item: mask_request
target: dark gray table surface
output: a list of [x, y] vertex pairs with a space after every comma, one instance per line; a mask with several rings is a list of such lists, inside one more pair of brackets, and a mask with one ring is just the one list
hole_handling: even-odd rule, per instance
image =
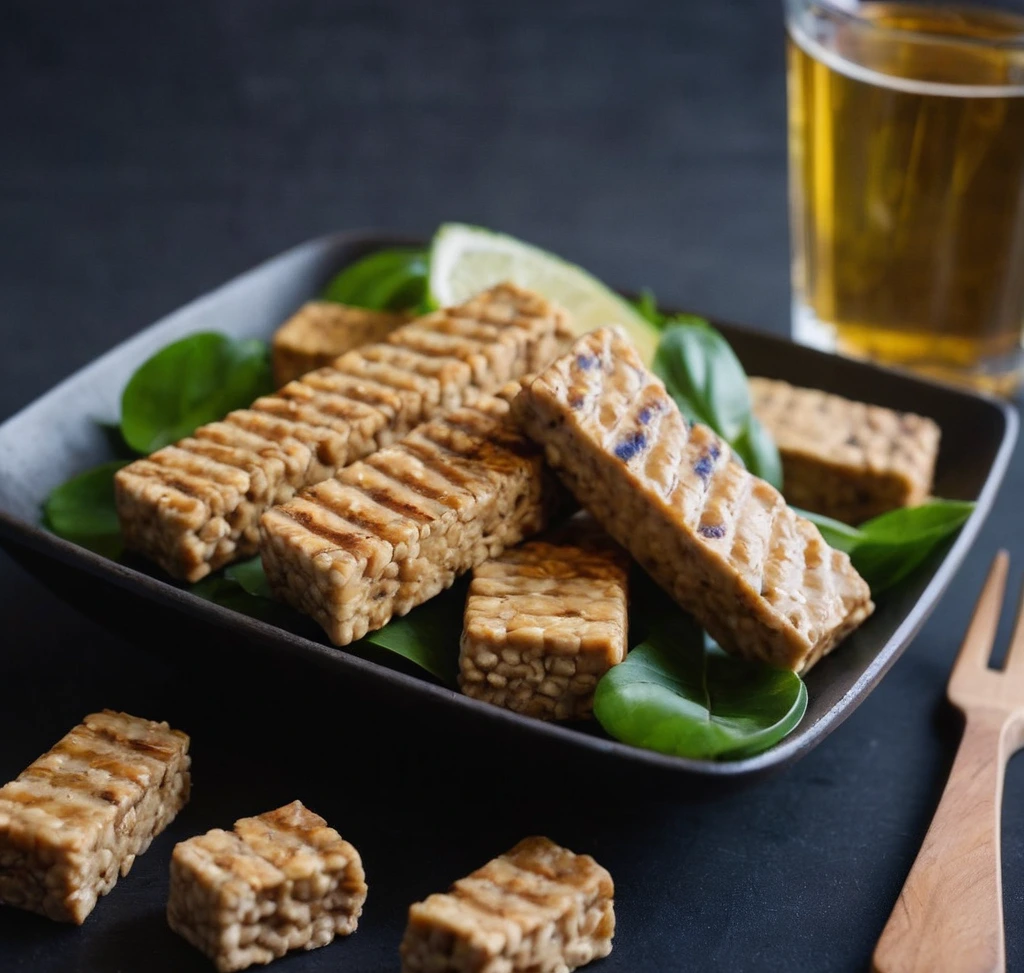
[[[214, 2], [203, 4], [4, 2], [0, 13], [0, 419], [93, 357], [172, 308], [295, 242], [330, 230], [368, 226], [427, 233], [442, 219], [460, 219], [506, 230], [556, 250], [622, 287], [652, 286], [666, 300], [781, 332], [789, 317], [782, 14], [774, 2], [429, 3]], [[434, 745], [428, 725], [413, 734], [332, 703], [331, 687], [303, 687], [242, 658], [227, 672], [147, 654], [144, 612], [132, 641], [118, 639], [74, 612], [0, 556], [0, 779], [9, 779], [91, 709], [110, 705], [177, 723], [193, 734], [196, 786], [192, 803], [79, 930], [0, 909], [0, 969], [23, 971], [189, 971], [209, 968], [162, 920], [168, 856], [175, 840], [302, 795], [363, 851], [372, 891], [359, 932], [345, 942], [280, 962], [281, 971], [393, 971], [406, 904], [448, 883], [527, 833], [542, 832], [598, 857], [617, 879], [619, 924], [615, 951], [600, 970], [863, 971], [923, 836], [954, 754], [959, 724], [943, 701], [944, 682], [989, 559], [998, 545], [1024, 556], [1020, 506], [1024, 459], [1017, 457], [981, 540], [928, 626], [870, 699], [810, 757], [768, 782], [710, 801], [650, 798], [601, 787], [507, 786], [501, 765], [461, 761], [457, 747]], [[1024, 766], [1014, 766], [1005, 792], [1004, 873], [1010, 970], [1024, 970]]]

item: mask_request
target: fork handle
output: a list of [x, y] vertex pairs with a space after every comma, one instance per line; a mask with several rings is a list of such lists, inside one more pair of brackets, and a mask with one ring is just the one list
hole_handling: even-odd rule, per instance
[[1004, 772], [1011, 748], [1011, 722], [1004, 713], [977, 708], [967, 712], [963, 737], [940, 803], [920, 851], [873, 955], [873, 973], [1005, 973], [999, 825]]

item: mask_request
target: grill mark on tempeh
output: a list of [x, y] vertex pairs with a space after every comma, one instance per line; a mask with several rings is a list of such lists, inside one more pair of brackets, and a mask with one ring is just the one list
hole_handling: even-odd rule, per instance
[[[175, 472], [161, 473], [139, 461], [124, 468], [114, 479], [125, 545], [155, 559], [171, 574], [194, 582], [235, 557], [251, 551], [258, 532], [259, 517], [271, 504], [286, 501], [296, 492], [330, 477], [339, 469], [387, 445], [441, 411], [458, 407], [476, 394], [475, 386], [486, 392], [523, 373], [536, 356], [550, 354], [567, 330], [564, 314], [536, 296], [503, 284], [466, 303], [460, 310], [436, 312], [416, 324], [398, 327], [385, 342], [341, 355], [334, 363], [288, 385], [277, 396], [267, 396], [198, 431], [172, 448], [178, 451], [153, 461]], [[480, 462], [496, 461], [494, 451], [478, 446]], [[424, 464], [440, 474], [437, 463]], [[503, 445], [519, 449], [510, 439]]]
[[254, 409], [232, 411], [225, 417], [224, 422], [235, 425], [252, 434], [258, 436], [272, 446], [277, 446], [294, 442], [300, 443], [313, 450], [328, 437], [330, 431], [303, 423], [283, 419], [268, 412]]
[[396, 513], [422, 523], [427, 523], [432, 519], [430, 514], [414, 504], [399, 498], [384, 488], [363, 488], [362, 491], [364, 495], [375, 503]]
[[324, 427], [347, 437], [353, 424], [363, 422], [370, 418], [380, 420], [379, 413], [370, 413], [365, 409], [344, 408], [345, 399], [339, 395], [331, 399], [326, 397], [294, 398], [283, 398], [279, 396], [273, 396], [263, 400], [258, 400], [252, 405], [253, 410], [262, 412], [292, 421], [300, 421], [314, 427]]
[[359, 852], [318, 816], [297, 801], [273, 811], [236, 821], [232, 832], [215, 829], [177, 844], [171, 859], [171, 881], [167, 915], [171, 928], [214, 961], [218, 970], [229, 973], [274, 960], [292, 950], [318, 948], [356, 929], [368, 891]]
[[628, 558], [589, 518], [576, 517], [547, 540], [532, 541], [476, 566], [466, 602], [459, 660], [459, 686], [466, 695], [536, 718], [547, 719], [585, 718], [590, 715], [598, 678], [625, 658], [627, 646]]
[[25, 780], [8, 785], [3, 792], [3, 801], [30, 807], [35, 811], [63, 822], [79, 822], [87, 824], [89, 820], [96, 817], [97, 803], [91, 799], [91, 794], [82, 790], [60, 791], [50, 786], [47, 781], [32, 781], [37, 785], [31, 788]]
[[7, 904], [39, 912], [55, 920], [81, 923], [121, 874], [126, 874], [135, 860], [187, 801], [189, 788], [188, 738], [164, 725], [117, 713], [106, 712], [89, 716], [15, 779], [0, 789], [0, 889]]
[[177, 448], [195, 455], [205, 457], [222, 466], [230, 467], [249, 476], [248, 490], [252, 489], [251, 477], [253, 471], [260, 468], [256, 465], [257, 458], [252, 451], [239, 447], [226, 446], [216, 441], [192, 438], [183, 440], [179, 443]]
[[[422, 442], [412, 434], [401, 443], [403, 449], [420, 460], [423, 465], [431, 469], [454, 485], [476, 491], [486, 486], [488, 479], [485, 474], [465, 467], [461, 468], [455, 465], [459, 455], [438, 442], [424, 438]], [[426, 447], [427, 442], [433, 449]]]
[[22, 772], [21, 781], [45, 781], [56, 793], [84, 790], [86, 785], [82, 775], [86, 771], [105, 773], [110, 780], [101, 791], [93, 794], [108, 803], [117, 803], [117, 796], [112, 789], [116, 786], [121, 789], [130, 788], [132, 793], [138, 793], [140, 786], [136, 781], [127, 776], [118, 776], [108, 771], [101, 771], [97, 768], [82, 764], [60, 764], [55, 767], [37, 764]]
[[[357, 352], [338, 360], [335, 366], [341, 373], [362, 381], [372, 381], [383, 386], [392, 388], [408, 397], [414, 395], [419, 400], [439, 397], [439, 384], [436, 378], [423, 376], [404, 367], [399, 367], [389, 361], [383, 360], [372, 360]], [[354, 361], [345, 361], [351, 356]]]
[[357, 378], [332, 369], [322, 369], [302, 377], [302, 384], [324, 394], [342, 395], [353, 401], [363, 403], [367, 408], [383, 412], [392, 417], [402, 408], [403, 401], [401, 395], [392, 387], [368, 378]]
[[[371, 535], [364, 531], [357, 529], [354, 524], [349, 531], [329, 526], [322, 521], [322, 511], [305, 508], [301, 497], [296, 502], [289, 507], [287, 514], [294, 521], [304, 527], [312, 534], [340, 548], [354, 552], [358, 557], [366, 545]], [[333, 519], [342, 519], [332, 512], [329, 512]]]
[[181, 471], [174, 468], [165, 466], [150, 457], [138, 466], [135, 475], [142, 475], [148, 473], [150, 477], [192, 499], [209, 502], [211, 498], [216, 500], [215, 506], [219, 507], [224, 495], [207, 482], [197, 477], [190, 476]]
[[530, 838], [453, 885], [447, 893], [434, 894], [410, 907], [408, 925], [401, 945], [402, 973], [471, 973], [498, 968], [513, 973], [534, 973], [539, 970], [569, 971], [610, 953], [615, 924], [612, 881], [608, 873], [588, 856], [577, 856], [544, 838]]
[[[382, 537], [392, 543], [394, 520], [386, 515], [391, 512], [371, 499], [362, 491], [344, 490], [343, 497], [333, 496], [330, 491], [321, 488], [337, 483], [335, 481], [327, 481], [310, 492], [309, 496], [316, 500], [316, 504], [341, 519], [372, 536]], [[352, 499], [358, 499], [362, 509], [356, 509]]]
[[[607, 328], [581, 338], [571, 350], [526, 387], [514, 404], [522, 427], [547, 449], [548, 458], [578, 498], [685, 608], [691, 611], [725, 649], [799, 671], [827, 651], [872, 611], [868, 588], [846, 559], [839, 559], [835, 589], [816, 588], [811, 599], [797, 599], [792, 588], [805, 577], [806, 564], [820, 538], [812, 527], [805, 536], [800, 519], [763, 480], [751, 485], [752, 495], [764, 497], [765, 515], [757, 514], [756, 505], [743, 504], [749, 520], [729, 526], [724, 517], [731, 511], [727, 500], [751, 475], [732, 459], [728, 446], [703, 426], [688, 427], [661, 383], [644, 368], [629, 343]], [[763, 596], [767, 585], [779, 586], [771, 600]]]
[[[339, 472], [329, 487], [316, 487], [303, 493], [301, 503], [325, 503], [346, 517], [350, 506], [369, 501], [398, 515], [374, 536], [403, 539], [392, 548], [375, 548], [375, 560], [356, 566], [343, 545], [324, 553], [312, 535], [290, 529], [294, 503], [269, 511], [263, 518], [260, 548], [271, 586], [278, 596], [318, 619], [336, 644], [344, 645], [387, 622], [394, 615], [402, 615], [453, 582], [456, 575], [541, 527], [554, 500], [535, 449], [524, 459], [501, 448], [502, 437], [515, 435], [508, 424], [506, 401], [481, 397], [477, 405], [421, 425], [408, 438], [421, 446], [410, 450], [405, 440]], [[451, 457], [433, 465], [420, 460], [424, 451], [434, 452], [433, 438], [445, 441]], [[485, 439], [489, 449], [480, 455]]]
[[404, 458], [418, 463], [417, 459], [403, 449], [388, 460], [381, 460], [372, 455], [368, 457], [365, 462], [389, 480], [410, 491], [439, 503], [446, 504], [451, 493], [452, 481], [450, 477], [431, 470], [423, 464], [418, 464], [429, 476], [416, 476], [413, 471], [408, 469], [400, 471], [394, 468], [396, 459]]
[[51, 749], [49, 753], [31, 766], [30, 771], [43, 761], [57, 757], [61, 766], [75, 766], [82, 770], [88, 769], [99, 770], [118, 780], [123, 780], [140, 787], [155, 781], [160, 782], [166, 769], [162, 761], [155, 757], [143, 755], [141, 765], [137, 755], [132, 763], [126, 762], [122, 751], [112, 744], [104, 748], [95, 744], [104, 742], [97, 736], [87, 744], [66, 737]]

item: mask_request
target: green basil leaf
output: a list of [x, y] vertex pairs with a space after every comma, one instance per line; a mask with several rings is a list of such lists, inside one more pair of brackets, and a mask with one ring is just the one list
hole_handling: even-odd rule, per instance
[[137, 451], [131, 448], [124, 439], [121, 429], [120, 422], [96, 422], [107, 442], [111, 455], [118, 459], [129, 460], [135, 458], [139, 455]]
[[712, 643], [707, 645], [697, 625], [677, 609], [670, 618], [661, 618], [645, 642], [635, 647], [621, 664], [612, 668], [599, 682], [595, 696], [594, 715], [609, 734], [622, 742], [670, 755], [696, 759], [737, 759], [758, 753], [777, 743], [798, 725], [807, 708], [807, 690], [797, 674], [758, 665], [729, 656]]
[[750, 415], [741, 433], [732, 444], [734, 450], [752, 473], [781, 490], [783, 479], [782, 461], [777, 446], [763, 425], [754, 415]]
[[429, 269], [427, 250], [414, 248], [393, 248], [375, 252], [348, 266], [332, 279], [323, 292], [325, 300], [376, 310], [407, 310], [419, 307], [426, 298]]
[[714, 331], [708, 321], [704, 318], [698, 315], [687, 313], [678, 313], [670, 316], [662, 315], [663, 323], [669, 327], [678, 325], [681, 326], [691, 326], [700, 327]]
[[855, 567], [869, 583], [874, 594], [898, 584], [920, 565], [945, 541], [958, 531], [975, 508], [972, 502], [941, 500], [915, 507], [898, 509], [881, 515], [861, 525], [862, 538], [850, 556]]
[[712, 407], [707, 400], [706, 389], [709, 371], [708, 358], [713, 352], [701, 328], [672, 327], [662, 337], [655, 355], [653, 370], [663, 381], [685, 417], [692, 422], [699, 422], [712, 428], [724, 436], [716, 425]]
[[641, 292], [639, 298], [633, 302], [635, 309], [650, 323], [658, 327], [663, 326], [667, 317], [659, 311], [656, 299], [653, 293], [650, 289], [645, 288]]
[[114, 474], [128, 461], [113, 461], [96, 467], [76, 476], [55, 489], [48, 496], [43, 505], [43, 522], [54, 534], [115, 560], [123, 550], [114, 494]]
[[[370, 633], [354, 645], [367, 644], [395, 653], [414, 663], [449, 685], [455, 685], [464, 606], [468, 579], [374, 632]], [[190, 590], [199, 596], [242, 613], [268, 621], [278, 622], [282, 612], [289, 612], [290, 608], [273, 600], [260, 557], [256, 556], [228, 567], [222, 575], [213, 575], [191, 586]]]
[[250, 591], [236, 580], [225, 574], [214, 574], [190, 586], [188, 590], [199, 597], [237, 612], [283, 628], [290, 628], [289, 622], [301, 617], [289, 607], [273, 600], [269, 596]]
[[246, 407], [259, 396], [274, 391], [267, 345], [259, 340], [233, 340], [222, 334], [205, 332], [191, 335], [164, 348], [149, 359], [134, 373], [123, 392], [121, 407], [121, 431], [128, 445], [140, 453], [148, 453], [188, 435], [202, 424], [220, 419], [234, 409]]
[[452, 685], [456, 683], [459, 649], [468, 582], [468, 577], [446, 591], [414, 609], [406, 616], [394, 619], [382, 628], [365, 636], [362, 641], [398, 654], [424, 669], [446, 684]]
[[257, 555], [249, 559], [235, 563], [226, 569], [224, 573], [226, 579], [239, 585], [250, 596], [272, 599], [272, 594], [263, 567], [261, 557]]

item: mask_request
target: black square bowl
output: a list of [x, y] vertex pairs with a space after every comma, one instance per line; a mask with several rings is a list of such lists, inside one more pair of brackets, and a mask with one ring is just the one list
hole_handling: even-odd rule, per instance
[[805, 754], [837, 727], [871, 691], [925, 622], [978, 534], [1008, 464], [1017, 431], [1017, 412], [1006, 404], [863, 363], [814, 351], [783, 339], [717, 322], [749, 373], [779, 378], [931, 417], [939, 423], [943, 436], [935, 487], [937, 496], [976, 501], [977, 507], [955, 540], [903, 585], [883, 598], [875, 614], [849, 639], [808, 674], [809, 707], [802, 723], [791, 735], [764, 753], [735, 762], [710, 762], [666, 756], [619, 743], [584, 729], [543, 723], [470, 699], [428, 679], [328, 645], [314, 626], [299, 618], [287, 630], [203, 600], [146, 567], [113, 562], [55, 536], [39, 526], [40, 505], [51, 489], [78, 472], [111, 458], [108, 440], [100, 425], [118, 416], [120, 391], [139, 363], [170, 342], [195, 331], [216, 330], [238, 337], [266, 337], [343, 266], [373, 249], [412, 241], [368, 233], [348, 233], [314, 240], [286, 252], [164, 318], [85, 367], [0, 426], [0, 544], [33, 575], [77, 608], [149, 649], [189, 663], [218, 654], [224, 661], [260, 656], [269, 669], [298, 679], [331, 680], [343, 691], [378, 700], [390, 715], [399, 710], [412, 725], [446, 726], [456, 737], [510, 749], [524, 757], [518, 765], [533, 767], [537, 758], [582, 770], [662, 782], [695, 793], [764, 775]]

